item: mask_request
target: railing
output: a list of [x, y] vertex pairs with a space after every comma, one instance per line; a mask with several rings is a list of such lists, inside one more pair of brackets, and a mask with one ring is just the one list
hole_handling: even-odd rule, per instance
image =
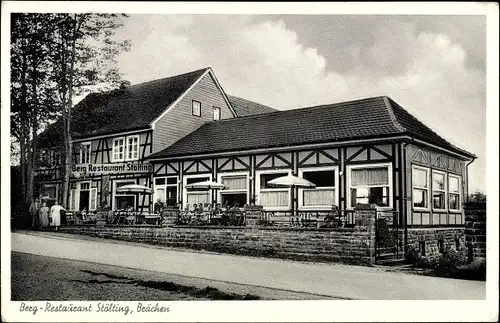
[[264, 211], [264, 220], [263, 218], [264, 225], [273, 226], [296, 227], [349, 227], [354, 226], [355, 222], [354, 215], [354, 210], [338, 210], [334, 211]]
[[[146, 224], [163, 226], [170, 225], [211, 226], [243, 226], [247, 225], [247, 213], [244, 209], [220, 212], [208, 211], [197, 212], [172, 209], [166, 209], [161, 214], [155, 213], [127, 212], [128, 211], [106, 211], [89, 214], [84, 217], [78, 214], [71, 215], [73, 221], [68, 221], [68, 224], [95, 224], [99, 222], [111, 225], [129, 225]], [[353, 227], [356, 223], [354, 210], [337, 210], [333, 211], [315, 210], [304, 211], [303, 209], [298, 211], [261, 211], [261, 215], [254, 224], [262, 226], [289, 227], [332, 228]], [[392, 211], [377, 211], [377, 219], [384, 218], [390, 227], [398, 227], [398, 212]]]

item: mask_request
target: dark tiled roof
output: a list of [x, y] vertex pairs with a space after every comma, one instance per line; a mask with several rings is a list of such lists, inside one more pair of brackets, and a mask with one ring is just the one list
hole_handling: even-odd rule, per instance
[[105, 125], [88, 133], [83, 134], [80, 137], [92, 136], [139, 129], [148, 128], [149, 124], [182, 95], [208, 68], [202, 69], [183, 74], [152, 81], [135, 85], [131, 85], [123, 89], [115, 90], [101, 94], [103, 101], [102, 105], [95, 108], [110, 118]]
[[236, 113], [238, 117], [243, 117], [253, 115], [268, 113], [274, 112], [278, 110], [262, 104], [231, 95], [227, 95], [228, 98]]
[[240, 151], [250, 149], [279, 147], [295, 145], [341, 141], [350, 139], [375, 138], [406, 134], [413, 135], [426, 141], [465, 155], [472, 157], [473, 155], [453, 146], [388, 98], [384, 96], [359, 100], [292, 110], [281, 111], [265, 114], [206, 123], [201, 127], [160, 152], [150, 155], [150, 158], [182, 156], [229, 151]]

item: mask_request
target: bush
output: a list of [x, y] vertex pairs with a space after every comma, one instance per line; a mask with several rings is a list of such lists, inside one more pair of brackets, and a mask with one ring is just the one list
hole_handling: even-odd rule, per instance
[[486, 281], [486, 259], [482, 258], [478, 258], [471, 263], [463, 266], [458, 266], [458, 277], [456, 278], [467, 279], [481, 280]]
[[419, 268], [431, 269], [435, 269], [438, 267], [439, 261], [437, 257], [433, 257], [429, 258], [425, 257], [421, 257], [415, 266]]
[[436, 272], [440, 275], [450, 277], [455, 277], [458, 271], [458, 267], [467, 264], [467, 254], [465, 249], [461, 249], [458, 251], [451, 249], [447, 249], [439, 258], [438, 267], [437, 265]]
[[412, 246], [407, 247], [405, 257], [405, 258], [407, 262], [415, 265], [416, 264], [420, 261], [422, 257], [421, 258], [420, 252], [418, 249]]

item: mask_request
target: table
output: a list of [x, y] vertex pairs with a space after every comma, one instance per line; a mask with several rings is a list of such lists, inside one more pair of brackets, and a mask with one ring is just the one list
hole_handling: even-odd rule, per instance
[[146, 214], [143, 216], [143, 220], [142, 224], [147, 224], [148, 222], [148, 220], [153, 222], [153, 224], [158, 225], [160, 224], [162, 218], [161, 215], [157, 214]]

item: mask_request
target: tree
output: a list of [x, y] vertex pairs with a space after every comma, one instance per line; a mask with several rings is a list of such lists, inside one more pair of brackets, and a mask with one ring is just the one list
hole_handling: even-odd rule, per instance
[[51, 94], [50, 84], [48, 81], [49, 36], [50, 28], [58, 24], [50, 15], [38, 14], [25, 14], [13, 13], [11, 21], [11, 134], [12, 148], [19, 154], [20, 164], [21, 190], [24, 200], [31, 200], [33, 193], [33, 171], [36, 166], [37, 137], [40, 125], [56, 113]]
[[33, 175], [37, 160], [37, 143], [40, 130], [51, 121], [61, 119], [64, 142], [64, 168], [63, 203], [67, 204], [70, 169], [72, 156], [71, 141], [71, 123], [73, 103], [73, 96], [84, 94], [93, 90], [105, 90], [117, 85], [120, 78], [116, 64], [116, 57], [121, 51], [130, 49], [130, 41], [113, 41], [114, 30], [122, 26], [122, 19], [127, 15], [101, 14], [20, 14], [16, 13], [11, 16], [11, 103], [11, 149], [19, 151], [22, 193], [25, 201], [32, 199]]
[[82, 14], [56, 14], [56, 19], [62, 22], [54, 29], [50, 60], [54, 69], [51, 80], [56, 84], [57, 99], [60, 104], [62, 117], [64, 141], [63, 149], [64, 155], [63, 184], [62, 188], [63, 204], [67, 206], [72, 157], [72, 139], [71, 126], [73, 103], [73, 96], [88, 92], [90, 87], [98, 84], [111, 86], [115, 86], [120, 80], [120, 75], [116, 66], [116, 57], [121, 52], [130, 49], [130, 41], [117, 41], [112, 38], [116, 29], [123, 25], [119, 18], [127, 15], [105, 14], [94, 14], [84, 13]]
[[468, 202], [477, 203], [486, 203], [486, 195], [478, 190], [476, 190], [476, 191], [468, 195]]

